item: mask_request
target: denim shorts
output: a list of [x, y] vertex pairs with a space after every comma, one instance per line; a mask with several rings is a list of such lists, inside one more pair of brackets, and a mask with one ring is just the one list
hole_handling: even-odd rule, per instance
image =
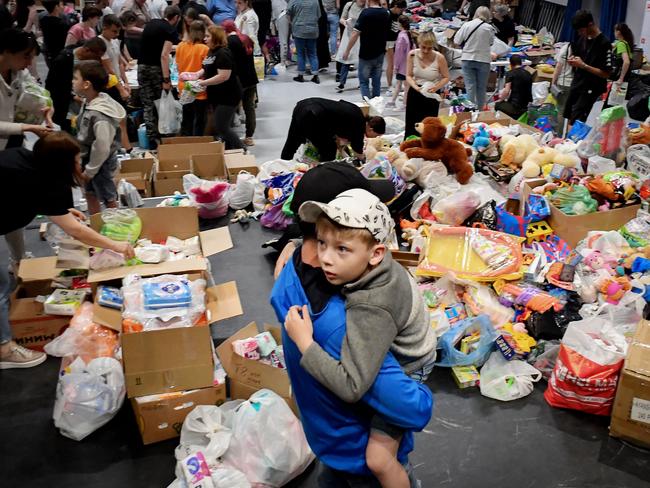
[[86, 184], [85, 189], [86, 193], [94, 195], [100, 202], [108, 203], [109, 202], [117, 201], [118, 198], [116, 185], [114, 179], [116, 173], [118, 169], [118, 159], [114, 156], [104, 162], [95, 176]]
[[[396, 440], [400, 440], [405, 431], [400, 427], [391, 424], [387, 422], [380, 416], [375, 414], [371, 420], [371, 431], [376, 431], [389, 436]], [[419, 383], [424, 383], [428, 378], [433, 369], [435, 362], [435, 358], [432, 362], [426, 364], [421, 368], [407, 374], [410, 378]]]

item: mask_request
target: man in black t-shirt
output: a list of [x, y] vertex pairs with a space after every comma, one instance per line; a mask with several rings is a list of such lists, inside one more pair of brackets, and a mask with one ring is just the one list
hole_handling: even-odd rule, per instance
[[47, 12], [39, 21], [40, 28], [42, 32], [43, 38], [44, 55], [47, 66], [50, 67], [53, 60], [64, 48], [67, 35], [70, 26], [67, 23], [61, 16], [63, 12], [63, 3], [58, 0], [43, 0], [42, 3]]
[[[367, 8], [362, 11], [358, 18], [343, 58], [347, 59], [352, 48], [360, 38], [358, 78], [362, 97], [374, 98], [380, 96], [381, 88], [381, 76], [388, 35], [390, 28], [390, 15], [388, 11], [380, 6], [379, 0], [369, 0]], [[370, 80], [372, 80], [372, 95], [370, 91]]]
[[496, 103], [495, 109], [503, 112], [517, 120], [527, 109], [529, 103], [532, 102], [532, 75], [522, 67], [522, 61], [520, 55], [512, 55], [510, 62], [511, 69], [506, 75], [506, 83], [500, 95], [501, 101]]
[[173, 45], [178, 43], [177, 31], [175, 27], [179, 21], [181, 13], [179, 8], [175, 6], [168, 6], [164, 12], [164, 19], [153, 19], [145, 27], [142, 34], [140, 56], [138, 62], [138, 81], [140, 88], [140, 97], [144, 107], [144, 117], [147, 134], [152, 148], [156, 148], [160, 137], [157, 127], [158, 119], [154, 101], [160, 99], [163, 90], [171, 90], [169, 59]]
[[577, 120], [586, 121], [592, 108], [598, 99], [607, 90], [607, 80], [612, 69], [610, 41], [606, 38], [595, 24], [591, 12], [584, 10], [579, 10], [572, 19], [572, 25], [579, 35], [579, 39], [571, 44], [571, 51], [573, 55], [568, 58], [568, 62], [575, 70], [574, 76], [564, 111], [564, 116], [572, 124]]

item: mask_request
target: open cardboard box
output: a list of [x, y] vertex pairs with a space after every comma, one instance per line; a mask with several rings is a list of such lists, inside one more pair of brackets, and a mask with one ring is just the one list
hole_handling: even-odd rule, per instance
[[650, 322], [643, 320], [639, 324], [629, 349], [619, 381], [610, 424], [610, 435], [628, 441], [646, 448], [650, 448], [650, 357], [648, 353], [650, 346]]
[[225, 146], [223, 142], [203, 142], [205, 143], [173, 144], [163, 144], [158, 147], [158, 165], [154, 187], [156, 196], [165, 196], [170, 195], [177, 191], [184, 193], [182, 181], [184, 175], [189, 174], [193, 172], [192, 161], [192, 157], [196, 155], [213, 154], [219, 154], [223, 155]]
[[225, 157], [225, 164], [229, 182], [236, 183], [237, 175], [242, 171], [246, 171], [256, 176], [259, 172], [259, 168], [256, 162], [255, 156], [251, 155], [247, 155], [240, 152], [226, 152]]
[[[127, 394], [129, 398], [208, 387], [212, 385], [214, 372], [213, 345], [209, 326], [194, 326], [146, 331], [121, 335], [122, 353]], [[208, 324], [243, 314], [235, 281], [206, 288], [206, 310]], [[95, 303], [93, 321], [98, 324], [122, 332], [122, 317], [120, 311], [101, 306]], [[187, 275], [192, 280], [203, 278], [209, 283], [207, 271]]]
[[[251, 323], [226, 340], [217, 347], [217, 354], [227, 374], [230, 385], [230, 396], [234, 399], [247, 399], [258, 390], [265, 388], [272, 390], [284, 399], [296, 415], [300, 415], [292, 395], [291, 386], [287, 371], [256, 361], [244, 358], [235, 353], [232, 347], [232, 341], [253, 337], [259, 333], [255, 321]], [[265, 325], [265, 329], [271, 333], [278, 344], [282, 344], [282, 337], [280, 329], [276, 327]]]
[[[564, 240], [573, 248], [577, 245], [579, 241], [585, 238], [590, 231], [604, 231], [617, 230], [636, 216], [641, 205], [634, 205], [601, 212], [596, 212], [584, 215], [567, 215], [550, 203], [551, 215], [546, 220], [555, 233]], [[540, 179], [526, 181], [522, 189], [522, 201], [526, 201], [533, 188], [546, 184], [546, 180]], [[523, 211], [523, 204], [520, 211]]]
[[164, 144], [186, 144], [209, 143], [214, 142], [214, 138], [211, 136], [180, 136], [178, 137], [163, 137], [161, 141], [163, 145]]
[[[163, 208], [146, 208], [134, 209], [142, 221], [142, 229], [140, 238], [146, 238], [156, 243], [164, 242], [170, 235], [184, 240], [199, 235], [202, 251], [201, 255], [175, 261], [164, 262], [159, 264], [147, 264], [96, 271], [90, 270], [87, 282], [92, 283], [108, 281], [122, 278], [128, 274], [138, 274], [142, 276], [148, 276], [207, 270], [208, 264], [205, 258], [226, 250], [232, 248], [233, 243], [227, 226], [200, 232], [199, 228], [198, 213], [195, 207], [177, 207]], [[90, 219], [91, 227], [99, 232], [103, 224], [100, 214], [95, 214]]]
[[52, 275], [43, 275], [43, 269], [55, 270], [56, 262], [56, 257], [50, 257], [25, 260], [21, 261], [18, 272], [20, 282], [11, 297], [9, 320], [11, 325], [13, 338], [19, 345], [42, 352], [44, 346], [63, 333], [71, 321], [69, 316], [49, 315], [44, 313], [43, 303], [36, 301], [36, 297], [49, 294], [53, 291], [51, 287]]
[[182, 425], [186, 417], [197, 405], [214, 405], [219, 406], [226, 401], [226, 384], [206, 388], [191, 390], [156, 396], [148, 396], [130, 399], [144, 446], [150, 444], [177, 437], [180, 435]]
[[228, 178], [225, 163], [225, 159], [223, 154], [207, 154], [203, 155], [192, 155], [192, 163], [193, 173], [200, 178], [207, 180], [227, 180]]
[[522, 129], [523, 133], [528, 133], [530, 134], [539, 133], [540, 131], [531, 126], [521, 123], [502, 112], [483, 111], [476, 114], [475, 119], [472, 119], [472, 112], [463, 112], [456, 114], [456, 123], [453, 128], [449, 137], [453, 139], [457, 137], [463, 122], [471, 120], [477, 123], [481, 122], [489, 125], [494, 123], [498, 123], [504, 126], [519, 125]]
[[155, 176], [155, 159], [151, 158], [142, 158], [140, 159], [130, 159], [122, 160], [120, 170], [114, 179], [118, 182], [123, 179], [134, 185], [141, 195], [145, 197], [153, 197], [153, 183]]

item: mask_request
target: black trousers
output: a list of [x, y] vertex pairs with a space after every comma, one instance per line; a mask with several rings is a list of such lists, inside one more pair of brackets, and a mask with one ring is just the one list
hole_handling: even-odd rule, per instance
[[181, 128], [181, 136], [201, 136], [205, 135], [206, 113], [208, 104], [208, 100], [198, 100], [198, 99], [191, 103], [183, 105], [183, 118]]
[[425, 118], [430, 116], [437, 117], [439, 109], [439, 102], [432, 98], [426, 97], [409, 86], [407, 95], [405, 121], [405, 139], [412, 135], [419, 136], [419, 134], [415, 129], [415, 124], [419, 123]]
[[318, 117], [311, 111], [303, 112], [296, 110], [300, 107], [296, 107], [294, 110], [289, 130], [285, 144], [280, 157], [285, 160], [291, 160], [298, 149], [300, 145], [308, 141], [318, 150], [321, 162], [330, 161], [335, 160], [337, 149], [334, 133], [324, 133], [325, 129], [322, 125], [318, 123]]
[[577, 119], [585, 123], [592, 108], [603, 92], [598, 90], [587, 88], [589, 87], [573, 87], [572, 85], [567, 99], [564, 112], [564, 118], [569, 120], [569, 124], [573, 124]]
[[500, 101], [495, 104], [495, 110], [500, 111], [508, 115], [514, 119], [518, 119], [526, 110], [519, 107], [507, 101]]

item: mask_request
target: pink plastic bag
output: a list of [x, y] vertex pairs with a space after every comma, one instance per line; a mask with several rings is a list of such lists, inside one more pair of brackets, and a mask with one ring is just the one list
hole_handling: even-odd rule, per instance
[[212, 219], [221, 217], [227, 214], [229, 201], [228, 198], [229, 183], [222, 181], [213, 181], [203, 180], [192, 174], [188, 174], [183, 177], [183, 186], [191, 201], [198, 209], [199, 217], [206, 219]]

